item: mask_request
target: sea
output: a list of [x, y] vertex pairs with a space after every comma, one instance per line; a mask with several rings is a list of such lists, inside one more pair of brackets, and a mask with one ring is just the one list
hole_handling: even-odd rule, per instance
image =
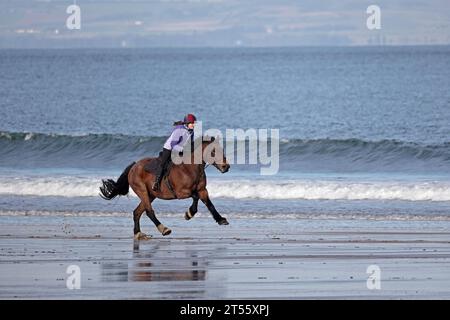
[[[363, 47], [205, 48], [193, 48], [0, 50], [0, 216], [131, 216], [139, 201], [133, 193], [107, 202], [98, 196], [102, 178], [117, 178], [131, 162], [158, 154], [171, 131], [173, 122], [182, 119], [186, 113], [194, 113], [202, 123], [202, 130], [214, 128], [224, 133], [229, 129], [278, 129], [279, 137], [269, 142], [279, 146], [279, 170], [273, 175], [261, 175], [262, 164], [232, 164], [230, 172], [222, 174], [211, 166], [206, 169], [210, 196], [218, 211], [232, 221], [239, 218], [284, 219], [385, 220], [450, 221], [450, 46], [369, 46]], [[154, 207], [158, 216], [182, 216], [192, 201], [188, 200], [154, 200]], [[199, 205], [200, 216], [209, 216], [206, 206]]]

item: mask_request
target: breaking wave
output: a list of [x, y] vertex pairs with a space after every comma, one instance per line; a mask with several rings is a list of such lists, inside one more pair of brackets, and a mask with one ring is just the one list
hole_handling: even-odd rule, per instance
[[[301, 179], [285, 181], [277, 180], [250, 180], [238, 179], [234, 180], [214, 179], [210, 178], [208, 182], [208, 190], [213, 197], [237, 199], [310, 200], [395, 200], [418, 201], [450, 201], [450, 182], [444, 181], [352, 181]], [[35, 176], [14, 178], [1, 176], [0, 181], [0, 195], [58, 196], [65, 197], [94, 197], [98, 196], [101, 177], [89, 177], [61, 176], [49, 177]], [[135, 196], [131, 190], [130, 196]]]

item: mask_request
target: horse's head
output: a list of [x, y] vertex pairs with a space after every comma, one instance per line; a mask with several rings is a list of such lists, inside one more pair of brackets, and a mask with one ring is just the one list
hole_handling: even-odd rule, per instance
[[220, 144], [218, 140], [213, 137], [204, 137], [202, 144], [202, 148], [203, 160], [204, 162], [212, 165], [218, 169], [221, 173], [225, 173], [229, 171], [230, 167], [223, 152], [223, 148]]

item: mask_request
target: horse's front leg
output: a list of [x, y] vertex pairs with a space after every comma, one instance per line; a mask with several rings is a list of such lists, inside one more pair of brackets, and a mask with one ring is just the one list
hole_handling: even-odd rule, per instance
[[192, 204], [185, 213], [185, 219], [188, 220], [189, 220], [194, 217], [198, 210], [198, 205], [199, 197], [197, 193], [194, 193], [192, 196], [193, 201]]
[[206, 189], [202, 189], [204, 190], [199, 191], [199, 197], [206, 206], [213, 216], [216, 222], [220, 225], [227, 225], [229, 224], [226, 218], [222, 217], [217, 211], [211, 201], [209, 197], [208, 191]]

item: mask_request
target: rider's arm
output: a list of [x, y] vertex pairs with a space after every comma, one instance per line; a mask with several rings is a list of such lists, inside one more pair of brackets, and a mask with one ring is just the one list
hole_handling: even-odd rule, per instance
[[183, 147], [180, 145], [178, 144], [173, 146], [173, 150], [177, 152], [181, 152], [183, 151]]
[[177, 152], [181, 152], [184, 148], [178, 144], [183, 140], [183, 130], [185, 129], [179, 128], [175, 128], [169, 138], [165, 141], [164, 148], [169, 150], [173, 150]]

